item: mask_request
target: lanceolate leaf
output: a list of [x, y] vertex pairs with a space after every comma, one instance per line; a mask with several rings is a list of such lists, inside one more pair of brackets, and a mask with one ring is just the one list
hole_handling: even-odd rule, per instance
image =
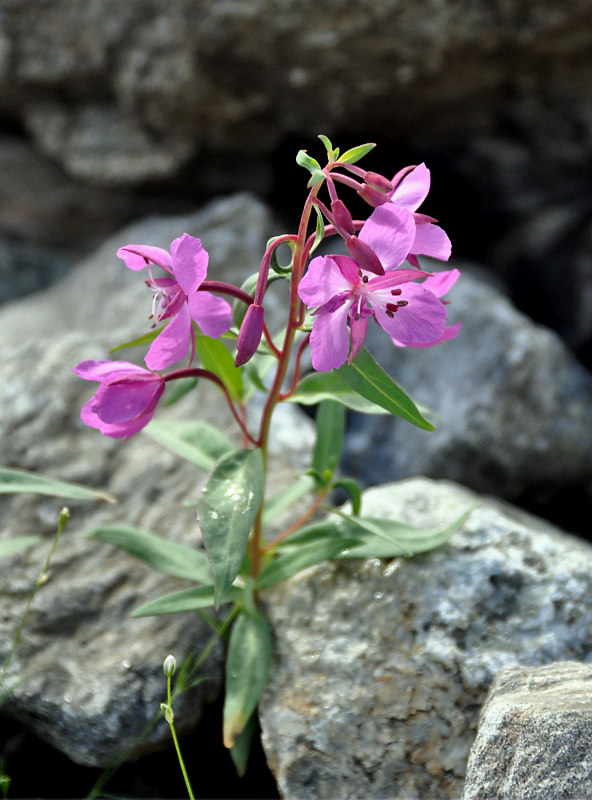
[[264, 568], [257, 579], [255, 585], [258, 590], [272, 586], [309, 567], [326, 560], [334, 558], [344, 550], [363, 543], [362, 537], [357, 537], [336, 536], [310, 541], [281, 554]]
[[338, 159], [342, 163], [347, 163], [352, 164], [356, 162], [373, 149], [377, 145], [374, 143], [366, 143], [348, 150]]
[[336, 371], [330, 372], [314, 372], [307, 375], [301, 380], [295, 392], [287, 399], [291, 402], [295, 402], [305, 405], [311, 405], [319, 403], [325, 400], [334, 400], [346, 407], [361, 413], [374, 414], [388, 414], [386, 409], [364, 398], [342, 380]]
[[[132, 613], [131, 617], [153, 616], [162, 615], [184, 611], [193, 611], [213, 606], [215, 602], [213, 586], [201, 586], [167, 594], [153, 601], [148, 602], [137, 609]], [[221, 596], [220, 604], [236, 601], [242, 594], [242, 590], [236, 587], [231, 587]]]
[[165, 326], [165, 325], [160, 326], [160, 327], [153, 329], [146, 333], [127, 342], [112, 347], [109, 351], [111, 354], [121, 349], [129, 348], [142, 345], [149, 344], [161, 333]]
[[252, 741], [257, 731], [257, 715], [255, 710], [251, 715], [247, 723], [241, 732], [236, 738], [230, 750], [231, 757], [239, 777], [243, 777], [246, 771]]
[[400, 417], [425, 430], [434, 430], [435, 426], [423, 417], [415, 404], [411, 399], [376, 362], [364, 346], [350, 365], [345, 364], [336, 371], [339, 377], [349, 386], [366, 399], [381, 406], [391, 413]]
[[325, 486], [329, 483], [340, 460], [345, 426], [345, 408], [334, 401], [326, 400], [321, 403], [318, 410], [316, 419], [317, 429], [317, 437], [313, 454], [312, 467], [314, 472], [320, 476]]
[[35, 545], [41, 540], [41, 537], [36, 535], [30, 535], [11, 539], [0, 542], [0, 558], [6, 557], [16, 553], [21, 553]]
[[241, 370], [234, 366], [234, 358], [224, 344], [218, 339], [214, 339], [199, 333], [196, 337], [196, 349], [203, 367], [221, 378], [233, 400], [240, 402], [243, 397], [243, 384]]
[[307, 169], [312, 173], [321, 170], [320, 164], [313, 158], [307, 154], [305, 150], [301, 150], [297, 152], [296, 160], [297, 164]]
[[261, 450], [238, 450], [222, 458], [210, 476], [205, 486], [198, 506], [199, 522], [213, 574], [217, 601], [231, 585], [238, 573], [244, 558], [250, 530], [262, 501], [264, 484], [264, 471]]
[[201, 421], [190, 421], [152, 420], [143, 431], [153, 439], [178, 455], [205, 470], [211, 470], [220, 457], [234, 450], [234, 446], [230, 440], [215, 427]]
[[0, 468], [0, 494], [23, 493], [31, 493], [73, 499], [96, 499], [112, 502], [116, 502], [114, 497], [104, 492], [95, 490], [85, 486], [53, 479], [46, 476], [22, 470], [9, 468]]
[[340, 487], [345, 490], [349, 497], [352, 507], [352, 512], [355, 516], [359, 515], [361, 509], [362, 493], [360, 485], [354, 478], [346, 477], [332, 483], [332, 489]]
[[174, 542], [146, 531], [128, 526], [114, 524], [110, 524], [92, 529], [84, 534], [88, 537], [117, 546], [148, 564], [153, 568], [159, 571], [205, 584], [212, 584], [211, 572], [206, 554], [203, 550], [190, 547], [181, 543]]
[[226, 685], [223, 715], [223, 732], [224, 746], [231, 748], [244, 728], [256, 707], [267, 682], [271, 656], [271, 637], [267, 622], [261, 613], [251, 614], [242, 613], [236, 620], [231, 630], [226, 666]]

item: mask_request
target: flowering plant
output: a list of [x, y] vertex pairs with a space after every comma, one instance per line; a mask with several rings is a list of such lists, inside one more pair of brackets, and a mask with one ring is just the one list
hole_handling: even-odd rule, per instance
[[[361, 491], [355, 480], [336, 476], [343, 441], [346, 407], [370, 413], [392, 413], [427, 431], [434, 427], [363, 346], [369, 322], [374, 321], [397, 347], [427, 347], [455, 337], [460, 325], [446, 326], [445, 296], [460, 274], [454, 269], [433, 274], [420, 266], [418, 255], [447, 261], [451, 250], [450, 241], [435, 219], [417, 211], [429, 192], [431, 174], [424, 164], [400, 170], [392, 180], [356, 165], [375, 145], [361, 145], [341, 154], [324, 135], [320, 137], [328, 153], [325, 167], [301, 150], [296, 162], [309, 171], [308, 192], [297, 232], [272, 238], [265, 249], [259, 271], [240, 287], [207, 276], [209, 257], [200, 240], [185, 233], [171, 243], [170, 251], [151, 245], [127, 244], [116, 252], [130, 270], [147, 272], [146, 285], [155, 293], [152, 305], [153, 330], [127, 345], [150, 343], [143, 367], [124, 361], [84, 361], [73, 369], [80, 378], [100, 382], [97, 391], [81, 410], [82, 421], [107, 436], [128, 439], [149, 424], [168, 384], [180, 380], [191, 392], [198, 379], [211, 381], [220, 389], [239, 429], [243, 446], [238, 449], [220, 431], [200, 421], [200, 440], [184, 438], [186, 429], [177, 422], [147, 429], [164, 444], [202, 466], [212, 466], [198, 505], [198, 519], [206, 552], [163, 540], [148, 532], [104, 527], [90, 534], [126, 548], [158, 568], [193, 581], [189, 588], [148, 602], [134, 613], [138, 616], [225, 606], [230, 608], [223, 629], [228, 641], [223, 737], [241, 771], [252, 717], [266, 684], [271, 655], [270, 632], [258, 598], [265, 589], [322, 560], [336, 558], [392, 557], [422, 552], [443, 542], [462, 520], [443, 530], [420, 531], [387, 519], [361, 515]], [[266, 493], [270, 425], [275, 408], [284, 401], [318, 405], [316, 442], [309, 472], [270, 500]], [[284, 329], [271, 335], [266, 314], [266, 292], [276, 279], [290, 284]], [[274, 514], [306, 496], [310, 498], [307, 509], [287, 528], [270, 536], [266, 526]], [[354, 191], [372, 208], [366, 220], [355, 220], [336, 188]], [[263, 392], [264, 402], [256, 426], [248, 421], [245, 402], [253, 391]], [[327, 498], [338, 485], [350, 496], [351, 513], [332, 507]], [[346, 252], [312, 256], [322, 242], [341, 240]], [[291, 264], [281, 267], [276, 256], [280, 244], [290, 247]], [[313, 371], [303, 375], [303, 356], [310, 346]], [[326, 519], [312, 521], [319, 508], [330, 512]], [[327, 190], [326, 202], [320, 199], [321, 188]]]

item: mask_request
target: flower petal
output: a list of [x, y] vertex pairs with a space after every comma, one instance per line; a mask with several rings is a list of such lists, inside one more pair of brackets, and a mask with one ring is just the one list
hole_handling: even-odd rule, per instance
[[144, 360], [149, 369], [154, 370], [164, 369], [172, 364], [185, 358], [192, 340], [193, 332], [191, 319], [187, 303], [184, 303], [179, 312], [156, 338], [152, 343]]
[[358, 353], [363, 345], [366, 335], [368, 324], [370, 317], [366, 315], [358, 316], [358, 319], [350, 316], [350, 327], [351, 341], [352, 345], [348, 360], [350, 365], [352, 361]]
[[170, 253], [160, 247], [143, 245], [130, 244], [118, 249], [116, 255], [124, 261], [127, 267], [133, 270], [139, 270], [147, 266], [147, 262], [154, 264], [171, 273], [172, 261]]
[[432, 292], [438, 297], [444, 297], [456, 282], [460, 276], [460, 272], [457, 268], [436, 273], [427, 278], [421, 285]]
[[100, 419], [90, 408], [94, 398], [92, 398], [82, 407], [80, 416], [84, 423], [90, 427], [100, 430], [101, 434], [116, 438], [129, 438], [143, 428], [149, 422], [153, 415], [154, 411], [150, 414], [146, 414], [131, 421], [121, 424], [113, 424], [107, 423]]
[[164, 379], [159, 375], [154, 376], [147, 374], [139, 379], [135, 378], [130, 380], [117, 380], [112, 383], [104, 383], [100, 386], [90, 404], [90, 410], [94, 413], [104, 422], [115, 424], [126, 423], [155, 408], [159, 398], [164, 390]]
[[385, 271], [393, 270], [400, 266], [410, 251], [415, 237], [415, 222], [410, 211], [391, 204], [385, 204], [375, 209], [367, 220], [359, 234], [359, 239], [371, 247], [380, 260]]
[[402, 179], [390, 199], [395, 205], [407, 208], [411, 211], [415, 211], [425, 199], [429, 191], [430, 185], [430, 171], [423, 162]]
[[87, 360], [80, 363], [71, 370], [78, 376], [86, 380], [92, 380], [101, 381], [115, 379], [129, 375], [148, 375], [149, 373], [142, 367], [132, 363], [124, 361], [94, 360]]
[[187, 296], [194, 293], [206, 277], [209, 259], [209, 255], [202, 245], [200, 240], [185, 233], [180, 237], [174, 240], [171, 244], [173, 271], [178, 282]]
[[299, 285], [298, 292], [300, 298], [308, 307], [313, 308], [322, 306], [329, 302], [334, 296], [342, 292], [351, 290], [352, 286], [349, 280], [343, 273], [339, 266], [346, 260], [351, 263], [357, 274], [357, 267], [354, 261], [345, 256], [321, 256], [313, 259]]
[[451, 243], [449, 238], [442, 228], [432, 223], [423, 224], [417, 225], [414, 240], [410, 252], [417, 255], [423, 255], [445, 261], [450, 257], [451, 251]]
[[311, 334], [310, 344], [313, 368], [318, 371], [329, 371], [334, 368], [340, 367], [347, 359], [349, 348], [349, 335], [347, 325], [347, 320], [351, 304], [346, 303], [332, 313], [322, 311], [316, 316]]
[[232, 326], [232, 314], [230, 305], [223, 299], [208, 292], [196, 291], [188, 297], [188, 305], [191, 316], [205, 335], [214, 338], [218, 338]]
[[433, 293], [419, 285], [409, 283], [403, 285], [401, 299], [406, 300], [409, 305], [399, 308], [390, 318], [382, 304], [373, 304], [376, 319], [378, 323], [391, 337], [404, 344], [409, 342], [420, 343], [431, 343], [440, 339], [443, 333], [446, 319], [446, 308], [442, 303]]

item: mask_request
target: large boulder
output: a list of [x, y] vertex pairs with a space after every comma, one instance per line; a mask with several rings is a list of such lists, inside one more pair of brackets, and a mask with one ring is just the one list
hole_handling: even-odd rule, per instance
[[388, 517], [428, 529], [445, 525], [473, 506], [472, 514], [444, 546], [425, 555], [407, 559], [328, 563], [310, 569], [265, 594], [265, 603], [276, 641], [270, 681], [260, 706], [263, 744], [284, 798], [384, 798], [405, 797], [458, 798], [462, 794], [467, 758], [475, 736], [480, 706], [497, 671], [508, 665], [543, 665], [559, 660], [586, 661], [592, 647], [592, 546], [505, 503], [474, 494], [456, 484], [419, 478], [372, 488], [364, 496], [363, 513]]

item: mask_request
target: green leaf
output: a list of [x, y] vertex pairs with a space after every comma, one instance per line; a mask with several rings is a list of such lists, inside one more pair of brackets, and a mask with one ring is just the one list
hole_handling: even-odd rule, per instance
[[243, 398], [243, 385], [241, 369], [234, 366], [234, 358], [226, 346], [218, 339], [214, 339], [199, 333], [196, 337], [196, 349], [203, 367], [218, 376], [224, 383], [232, 399], [237, 402], [241, 402]]
[[316, 231], [315, 238], [312, 245], [310, 249], [310, 254], [312, 254], [323, 241], [325, 229], [323, 216], [322, 213], [317, 205], [313, 205], [317, 216], [316, 227]]
[[237, 576], [243, 562], [250, 530], [262, 501], [264, 486], [264, 469], [261, 451], [257, 449], [236, 451], [223, 457], [214, 469], [205, 486], [198, 507], [200, 526], [213, 574], [217, 598], [221, 597]]
[[312, 174], [307, 184], [307, 188], [311, 188], [325, 180], [325, 174], [319, 170], [315, 170]]
[[230, 749], [230, 754], [239, 777], [243, 777], [246, 772], [252, 741], [258, 729], [257, 718], [256, 712], [253, 712], [245, 726], [239, 735], [235, 738], [234, 743]]
[[212, 584], [212, 575], [208, 560], [204, 551], [177, 542], [171, 541], [155, 534], [134, 527], [115, 524], [110, 524], [91, 529], [85, 533], [86, 537], [114, 545], [126, 551], [158, 571], [206, 584]]
[[226, 676], [225, 697], [223, 713], [223, 733], [224, 745], [228, 748], [232, 747], [238, 736], [244, 728], [256, 707], [267, 682], [271, 658], [271, 636], [267, 622], [261, 613], [253, 615], [243, 613], [236, 620], [231, 631], [226, 666]]
[[35, 545], [41, 540], [41, 537], [36, 535], [30, 535], [11, 539], [0, 542], [0, 559], [16, 553], [21, 553]]
[[109, 351], [110, 354], [117, 352], [117, 351], [125, 348], [129, 348], [142, 345], [149, 344], [159, 335], [166, 326], [167, 325], [162, 325], [130, 341], [113, 346]]
[[279, 492], [271, 498], [265, 501], [263, 511], [262, 521], [264, 526], [268, 524], [293, 503], [299, 499], [314, 488], [315, 484], [314, 480], [307, 475], [301, 475], [298, 479], [289, 484], [286, 488]]
[[42, 475], [17, 469], [7, 468], [0, 468], [0, 494], [23, 493], [31, 493], [73, 499], [98, 499], [113, 503], [117, 500], [111, 495], [104, 492], [95, 490], [88, 487], [73, 483], [56, 480]]
[[336, 372], [314, 372], [307, 375], [301, 380], [296, 390], [287, 400], [305, 405], [314, 405], [326, 400], [333, 400], [346, 407], [361, 413], [374, 414], [387, 414], [388, 410], [364, 398], [342, 380]]
[[435, 430], [435, 426], [423, 417], [415, 404], [411, 399], [376, 362], [364, 346], [350, 365], [345, 364], [336, 371], [339, 377], [350, 387], [363, 397], [424, 430]]
[[463, 524], [475, 507], [471, 507], [452, 523], [440, 529], [426, 529], [413, 527], [401, 522], [384, 518], [368, 517], [355, 517], [339, 512], [347, 524], [345, 529], [352, 535], [357, 531], [363, 542], [349, 549], [348, 553], [340, 554], [336, 558], [390, 558], [398, 556], [409, 556], [427, 552], [445, 543], [456, 530]]
[[321, 167], [319, 163], [313, 158], [308, 155], [306, 151], [302, 150], [297, 152], [296, 160], [297, 164], [307, 169], [312, 173], [316, 171], [320, 171]]
[[349, 537], [339, 535], [332, 537], [313, 538], [309, 543], [301, 543], [296, 547], [282, 553], [262, 570], [255, 583], [257, 589], [267, 588], [283, 581], [295, 574], [309, 567], [329, 559], [333, 559], [345, 549], [354, 547], [363, 543], [362, 537]]
[[362, 493], [360, 485], [354, 478], [347, 477], [337, 480], [332, 484], [332, 488], [336, 488], [341, 487], [347, 492], [352, 506], [352, 512], [355, 516], [359, 515], [361, 508]]
[[164, 403], [165, 406], [171, 406], [180, 400], [197, 386], [199, 378], [193, 377], [183, 378], [177, 379], [169, 385], [171, 390], [167, 393]]
[[[157, 616], [185, 611], [195, 611], [215, 605], [215, 600], [213, 586], [200, 586], [167, 594], [145, 604], [133, 611], [131, 617]], [[235, 587], [231, 587], [220, 597], [220, 604], [236, 601], [242, 594], [242, 589]]]
[[[283, 245], [278, 245], [272, 252], [270, 262], [270, 268], [277, 274], [271, 277], [275, 280], [277, 280], [279, 276], [284, 278], [291, 273], [293, 265], [292, 257], [289, 264], [285, 265], [280, 264], [277, 254], [277, 250]], [[285, 242], [284, 244], [289, 248], [291, 253], [293, 253], [294, 246], [292, 242]], [[269, 283], [269, 276], [268, 278], [268, 285]]]
[[330, 140], [327, 136], [323, 135], [317, 135], [324, 145], [326, 149], [328, 158], [330, 158], [333, 152], [333, 148], [332, 144]]
[[331, 400], [325, 400], [320, 405], [316, 415], [317, 437], [313, 454], [312, 465], [312, 470], [323, 478], [323, 487], [329, 484], [341, 457], [345, 427], [345, 410], [343, 406]]
[[211, 470], [221, 457], [235, 449], [231, 441], [215, 427], [203, 421], [187, 421], [153, 420], [142, 430], [158, 443], [190, 462], [207, 471]]
[[352, 164], [358, 161], [375, 147], [376, 143], [367, 143], [348, 150], [339, 158], [339, 162]]

